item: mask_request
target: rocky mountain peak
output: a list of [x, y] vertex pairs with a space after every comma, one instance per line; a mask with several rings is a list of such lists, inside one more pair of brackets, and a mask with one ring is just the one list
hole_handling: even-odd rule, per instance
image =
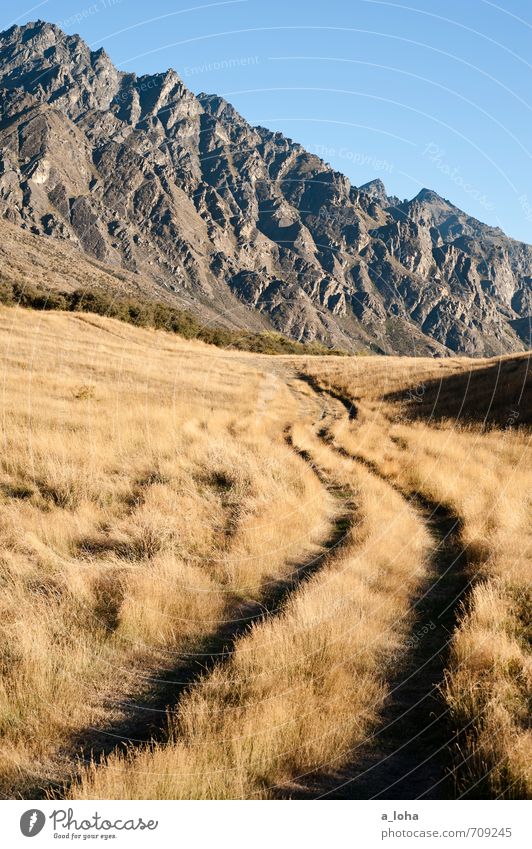
[[49, 43], [52, 43], [59, 39], [64, 39], [65, 35], [57, 25], [39, 19], [34, 22], [31, 22], [21, 26], [15, 25], [1, 35], [8, 39], [19, 42], [23, 44], [29, 41], [40, 41], [44, 40]]
[[428, 188], [406, 203], [389, 196], [379, 178], [354, 189], [347, 177], [281, 133], [250, 125], [229, 102], [215, 94], [193, 95], [174, 70], [142, 76], [117, 71], [104, 49], [92, 51], [80, 37], [66, 35], [54, 25], [40, 21], [0, 33], [0, 216], [36, 234], [74, 243], [80, 250], [141, 280], [143, 290], [201, 313], [211, 321], [256, 329], [271, 326], [301, 341], [316, 339], [349, 350], [443, 355], [447, 353], [492, 354], [522, 349], [532, 307], [532, 247], [508, 239], [501, 231], [477, 221]]
[[359, 186], [359, 189], [367, 194], [371, 197], [386, 203], [388, 197], [385, 186], [381, 179], [377, 178]]
[[382, 207], [386, 208], [399, 205], [400, 201], [396, 196], [389, 196], [387, 193], [386, 188], [381, 179], [377, 178], [360, 186], [359, 190], [380, 204]]
[[2, 52], [2, 86], [6, 88], [22, 88], [44, 102], [53, 103], [64, 110], [75, 121], [88, 109], [108, 109], [112, 98], [118, 88], [121, 75], [116, 69], [104, 50], [91, 51], [87, 44], [77, 35], [66, 35], [56, 25], [39, 21], [14, 28], [0, 36], [0, 44]]
[[417, 201], [421, 203], [432, 203], [444, 205], [448, 206], [452, 206], [449, 201], [440, 196], [439, 194], [432, 190], [428, 188], [422, 188], [418, 193], [413, 199], [413, 201]]

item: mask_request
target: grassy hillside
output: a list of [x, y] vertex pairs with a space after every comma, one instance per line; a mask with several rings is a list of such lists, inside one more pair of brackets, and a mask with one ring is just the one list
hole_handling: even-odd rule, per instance
[[158, 285], [155, 279], [122, 268], [97, 261], [81, 251], [72, 243], [34, 235], [0, 218], [0, 303], [42, 310], [56, 309], [91, 312], [122, 320], [135, 325], [163, 329], [177, 333], [185, 338], [197, 338], [220, 347], [274, 354], [286, 353], [341, 354], [317, 342], [303, 345], [272, 330], [268, 319], [250, 310], [236, 299], [228, 295], [227, 308], [222, 312], [209, 304], [186, 298], [186, 292], [171, 291], [167, 283]]
[[466, 795], [529, 797], [532, 791], [532, 736], [529, 726], [529, 707], [532, 694], [532, 659], [530, 637], [532, 535], [531, 510], [531, 454], [530, 427], [532, 409], [529, 355], [482, 361], [448, 360], [435, 366], [410, 360], [370, 361], [362, 367], [352, 360], [342, 366], [307, 363], [307, 371], [321, 387], [331, 388], [357, 406], [356, 422], [338, 421], [330, 432], [337, 445], [373, 468], [407, 496], [417, 495], [435, 505], [442, 505], [457, 519], [461, 544], [468, 561], [469, 590], [461, 600], [461, 614], [451, 640], [451, 652], [444, 682], [447, 703], [456, 731], [455, 776], [457, 788]]
[[135, 298], [95, 289], [76, 289], [72, 291], [49, 290], [29, 285], [0, 281], [0, 303], [9, 306], [17, 305], [25, 308], [48, 311], [55, 310], [90, 313], [116, 319], [135, 326], [162, 330], [177, 334], [185, 339], [197, 339], [218, 347], [268, 354], [344, 355], [343, 352], [329, 349], [318, 343], [303, 344], [291, 340], [279, 333], [269, 332], [254, 333], [204, 325], [191, 313], [154, 300]]
[[[417, 669], [408, 698], [427, 706], [426, 723], [440, 710], [442, 726], [406, 743], [410, 759], [433, 762], [410, 779], [430, 795], [526, 796], [531, 791], [531, 740], [525, 710], [530, 688], [529, 603], [526, 560], [529, 543], [529, 443], [527, 395], [521, 392], [518, 416], [510, 422], [501, 411], [516, 404], [515, 378], [498, 394], [489, 430], [473, 416], [431, 415], [425, 387], [439, 384], [444, 397], [469, 375], [476, 388], [474, 407], [493, 395], [493, 373], [527, 376], [524, 357], [490, 361], [385, 358], [271, 357], [210, 346], [201, 341], [91, 313], [0, 307], [3, 449], [0, 462], [0, 578], [2, 585], [0, 628], [0, 792], [7, 797], [48, 793], [70, 798], [272, 798], [331, 792], [360, 772], [364, 757], [383, 763], [381, 785], [396, 794], [386, 763], [407, 774], [407, 760], [389, 760], [388, 711], [399, 710], [398, 733], [407, 734], [396, 678]], [[437, 507], [453, 525], [452, 539], [442, 528]], [[370, 782], [350, 791], [376, 794]], [[434, 744], [441, 732], [447, 751]]]

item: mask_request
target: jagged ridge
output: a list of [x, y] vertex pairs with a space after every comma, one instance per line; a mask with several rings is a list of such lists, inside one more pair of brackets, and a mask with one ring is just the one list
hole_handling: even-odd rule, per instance
[[150, 77], [118, 72], [104, 50], [91, 51], [79, 36], [67, 36], [54, 26], [41, 21], [8, 30], [0, 36], [3, 60], [0, 75], [0, 215], [34, 233], [72, 242], [102, 262], [138, 274], [155, 292], [200, 313], [216, 311], [221, 323], [258, 329], [272, 326], [299, 341], [317, 340], [352, 351], [364, 347], [386, 352], [446, 354], [450, 351], [487, 355], [521, 349], [528, 343], [531, 312], [532, 248], [470, 217], [427, 188], [405, 203], [389, 195], [378, 179], [356, 189], [346, 177], [281, 134], [250, 126], [222, 97], [192, 94], [173, 70]]

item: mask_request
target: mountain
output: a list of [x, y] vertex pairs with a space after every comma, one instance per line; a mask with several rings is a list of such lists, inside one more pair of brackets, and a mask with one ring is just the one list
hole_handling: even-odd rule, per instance
[[394, 196], [388, 196], [386, 190], [384, 183], [379, 179], [374, 179], [358, 187], [359, 190], [370, 196], [372, 198], [385, 208], [398, 205], [400, 202], [398, 198]]
[[453, 352], [484, 355], [521, 350], [528, 344], [532, 301], [532, 247], [512, 240], [498, 229], [482, 224], [426, 188], [408, 202], [389, 196], [380, 180], [355, 188], [345, 176], [280, 133], [249, 125], [223, 97], [191, 93], [173, 70], [147, 77], [117, 71], [104, 50], [91, 51], [80, 37], [65, 35], [57, 26], [39, 21], [0, 34], [0, 216], [34, 234], [68, 243], [103, 265], [143, 282], [139, 288], [222, 323], [257, 328], [273, 327], [300, 341], [318, 340], [344, 349], [443, 355]]

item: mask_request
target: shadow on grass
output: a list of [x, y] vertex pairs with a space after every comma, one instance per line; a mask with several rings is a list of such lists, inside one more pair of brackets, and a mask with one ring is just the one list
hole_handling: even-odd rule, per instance
[[452, 375], [436, 380], [430, 380], [404, 390], [386, 395], [384, 400], [402, 404], [405, 418], [412, 420], [430, 420], [434, 422], [454, 420], [457, 425], [479, 424], [487, 428], [492, 426], [506, 428], [532, 425], [532, 366], [529, 355], [523, 355], [501, 360], [491, 365]]

